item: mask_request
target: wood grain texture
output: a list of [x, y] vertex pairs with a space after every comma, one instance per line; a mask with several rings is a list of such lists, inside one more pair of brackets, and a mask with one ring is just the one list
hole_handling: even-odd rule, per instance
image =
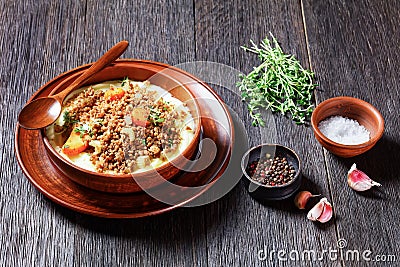
[[[333, 202], [338, 220], [338, 237], [348, 240], [348, 249], [369, 250], [373, 251], [372, 258], [379, 254], [388, 255], [396, 255], [398, 261], [400, 255], [399, 215], [398, 203], [399, 199], [398, 189], [400, 185], [400, 154], [399, 111], [400, 105], [399, 74], [399, 55], [397, 51], [400, 46], [400, 3], [396, 1], [332, 1], [325, 3], [318, 1], [304, 1], [304, 11], [312, 65], [319, 77], [320, 89], [317, 96], [320, 101], [336, 96], [343, 95], [358, 97], [374, 105], [382, 114], [385, 120], [385, 134], [373, 149], [362, 155], [349, 159], [341, 159], [326, 152], [326, 162], [329, 173], [329, 181], [333, 194]], [[345, 182], [347, 172], [353, 163], [357, 163], [357, 167], [382, 184], [381, 188], [364, 193], [357, 193], [351, 190]], [[358, 266], [356, 262], [346, 261], [344, 266]], [[383, 263], [370, 262], [371, 266], [379, 266]], [[395, 263], [387, 262], [388, 266]]]
[[[257, 253], [260, 249], [292, 251], [335, 249], [338, 238], [347, 239], [349, 249], [370, 249], [374, 254], [395, 255], [400, 261], [399, 211], [398, 207], [400, 133], [398, 113], [400, 102], [400, 91], [398, 85], [400, 37], [399, 32], [400, 2], [395, 0], [384, 1], [364, 0], [339, 1], [333, 0], [273, 1], [220, 1], [216, 0], [196, 1], [137, 1], [95, 1], [91, 0], [73, 1], [14, 1], [0, 0], [0, 129], [0, 266], [363, 266], [368, 263], [342, 260], [300, 261], [258, 260]], [[183, 208], [159, 216], [133, 220], [102, 219], [76, 213], [51, 202], [37, 191], [28, 181], [17, 164], [14, 154], [14, 131], [18, 112], [37, 89], [57, 75], [77, 66], [94, 61], [115, 43], [126, 38], [131, 43], [123, 58], [138, 58], [165, 62], [173, 65], [196, 60], [210, 61], [225, 64], [246, 73], [259, 63], [256, 57], [241, 50], [240, 45], [249, 44], [250, 38], [257, 42], [267, 35], [270, 30], [280, 42], [283, 50], [298, 57], [303, 66], [313, 68], [320, 86], [315, 96], [318, 102], [334, 96], [347, 95], [361, 98], [376, 106], [381, 112], [386, 121], [384, 138], [369, 152], [353, 159], [340, 159], [325, 151], [316, 141], [310, 127], [296, 126], [289, 119], [276, 115], [269, 121], [278, 127], [262, 129], [251, 127], [246, 107], [237, 94], [218, 85], [214, 86], [226, 102], [243, 120], [248, 131], [251, 145], [267, 142], [277, 142], [293, 148], [303, 160], [304, 182], [302, 188], [326, 196], [334, 204], [335, 218], [325, 225], [313, 224], [306, 219], [306, 213], [293, 208], [292, 199], [277, 203], [258, 203], [248, 196], [242, 184], [238, 184], [228, 195], [210, 205], [193, 208]], [[350, 190], [345, 181], [346, 172], [353, 162], [384, 186], [380, 189], [362, 195]]]
[[[335, 220], [323, 226], [313, 224], [306, 220], [306, 213], [296, 210], [292, 204], [293, 198], [286, 201], [271, 203], [259, 203], [250, 198], [241, 183], [226, 198], [212, 204], [211, 214], [206, 215], [208, 225], [212, 225], [207, 233], [208, 251], [208, 265], [213, 266], [256, 266], [260, 265], [275, 266], [293, 266], [293, 261], [279, 261], [276, 254], [272, 260], [267, 259], [261, 262], [258, 258], [258, 251], [265, 249], [267, 253], [273, 250], [298, 251], [311, 250], [320, 251], [336, 245]], [[259, 64], [257, 57], [240, 49], [241, 45], [249, 44], [251, 39], [258, 42], [271, 32], [280, 42], [286, 52], [296, 55], [304, 66], [308, 67], [308, 60], [302, 21], [301, 9], [299, 3], [291, 1], [266, 1], [254, 3], [250, 1], [209, 1], [207, 5], [200, 1], [196, 1], [196, 33], [197, 59], [213, 61], [229, 65], [246, 73]], [[302, 188], [330, 197], [324, 165], [323, 151], [314, 138], [311, 127], [297, 126], [288, 119], [278, 115], [273, 116], [277, 129], [272, 126], [264, 128], [251, 127], [251, 122], [247, 115], [247, 110], [243, 104], [234, 109], [244, 120], [252, 146], [265, 142], [270, 143], [279, 143], [290, 147], [298, 152], [303, 164], [304, 181]], [[240, 96], [233, 94], [228, 94], [226, 90], [218, 90], [228, 105], [237, 105], [240, 101]], [[339, 262], [330, 262], [326, 259], [320, 262], [298, 261], [295, 266], [314, 266], [339, 265]], [[213, 224], [217, 217], [219, 224]], [[277, 132], [275, 136], [268, 132]]]
[[[2, 131], [1, 148], [2, 171], [1, 176], [1, 249], [0, 265], [5, 266], [119, 266], [157, 266], [161, 264], [180, 266], [201, 266], [206, 264], [204, 226], [201, 209], [185, 209], [155, 218], [131, 221], [115, 220], [104, 220], [71, 212], [47, 200], [32, 187], [17, 166], [13, 153], [13, 130], [15, 126], [17, 112], [37, 88], [55, 76], [69, 69], [95, 60], [116, 42], [126, 38], [131, 43], [130, 50], [124, 56], [162, 61], [173, 64], [194, 58], [193, 17], [187, 15], [192, 13], [192, 1], [178, 3], [154, 1], [145, 3], [128, 1], [115, 4], [107, 1], [66, 1], [38, 2], [29, 4], [15, 1], [1, 1], [1, 51], [11, 56], [1, 58], [1, 127], [8, 130]], [[15, 17], [20, 17], [19, 23], [15, 23]], [[18, 90], [18, 94], [11, 93]]]

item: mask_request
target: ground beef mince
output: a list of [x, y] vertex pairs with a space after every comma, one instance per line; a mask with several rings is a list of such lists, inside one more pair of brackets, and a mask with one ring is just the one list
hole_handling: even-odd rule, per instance
[[88, 140], [89, 146], [85, 152], [90, 151], [90, 159], [98, 172], [109, 172], [122, 174], [131, 172], [149, 165], [152, 160], [157, 159], [165, 160], [168, 153], [175, 153], [181, 141], [180, 130], [175, 125], [176, 120], [183, 115], [182, 110], [176, 111], [174, 105], [159, 97], [156, 91], [146, 90], [150, 83], [146, 82], [142, 85], [128, 81], [129, 86], [118, 88], [111, 84], [109, 90], [95, 90], [92, 86], [67, 101], [65, 108], [67, 113], [66, 122], [67, 127], [72, 127], [72, 132], [78, 132]]

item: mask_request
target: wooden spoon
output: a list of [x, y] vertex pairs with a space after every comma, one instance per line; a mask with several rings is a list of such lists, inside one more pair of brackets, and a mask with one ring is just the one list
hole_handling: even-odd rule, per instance
[[66, 96], [74, 90], [79, 88], [83, 83], [92, 76], [100, 71], [105, 67], [119, 58], [121, 54], [125, 51], [129, 43], [126, 41], [121, 41], [114, 46], [109, 50], [97, 61], [71, 84], [64, 90], [57, 94], [50, 96], [37, 99], [25, 105], [19, 114], [18, 121], [23, 128], [30, 129], [39, 129], [51, 125], [59, 116], [62, 109], [62, 103]]

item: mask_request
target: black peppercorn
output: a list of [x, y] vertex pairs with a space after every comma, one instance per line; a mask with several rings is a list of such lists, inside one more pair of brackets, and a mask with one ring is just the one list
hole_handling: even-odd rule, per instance
[[247, 173], [253, 180], [265, 185], [275, 186], [276, 185], [282, 185], [291, 182], [294, 178], [295, 174], [295, 170], [293, 166], [288, 162], [286, 157], [275, 157], [273, 159], [267, 156], [256, 161], [250, 163], [247, 168]]

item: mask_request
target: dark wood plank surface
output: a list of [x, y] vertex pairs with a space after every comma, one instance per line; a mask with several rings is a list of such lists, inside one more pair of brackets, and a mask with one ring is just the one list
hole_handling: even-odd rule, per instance
[[[396, 262], [370, 262], [323, 258], [315, 261], [282, 261], [275, 255], [273, 260], [259, 260], [258, 251], [296, 250], [300, 253], [310, 249], [320, 254], [323, 250], [337, 249], [337, 241], [342, 238], [348, 242], [348, 249], [371, 250], [373, 255], [395, 255], [400, 262], [399, 206], [400, 141], [399, 126], [400, 91], [398, 86], [400, 34], [400, 2], [367, 0], [359, 1], [278, 1], [220, 1], [216, 0], [198, 1], [46, 1], [40, 0], [32, 2], [0, 0], [0, 128], [1, 169], [0, 176], [0, 245], [0, 266], [360, 266], [396, 266]], [[198, 60], [221, 63], [245, 73], [258, 63], [256, 56], [244, 52], [239, 47], [252, 41], [258, 42], [270, 32], [277, 38], [285, 51], [295, 55], [305, 67], [311, 68], [315, 73], [320, 86], [316, 94], [317, 103], [334, 96], [347, 95], [361, 98], [375, 105], [382, 113], [386, 121], [385, 135], [375, 148], [365, 154], [352, 159], [341, 159], [324, 150], [314, 139], [311, 127], [297, 126], [289, 120], [278, 115], [272, 116], [277, 129], [252, 127], [246, 108], [233, 88], [214, 87], [226, 103], [242, 118], [248, 132], [250, 144], [255, 145], [264, 142], [276, 142], [292, 147], [302, 157], [304, 180], [302, 188], [326, 196], [334, 204], [335, 218], [325, 225], [311, 223], [306, 218], [306, 213], [294, 209], [291, 199], [273, 204], [256, 202], [248, 196], [242, 184], [238, 184], [230, 193], [209, 205], [192, 208], [183, 208], [155, 217], [131, 220], [101, 219], [73, 212], [49, 201], [32, 186], [19, 168], [14, 153], [14, 133], [18, 112], [36, 90], [55, 76], [74, 67], [94, 61], [116, 42], [125, 38], [132, 45], [122, 57], [154, 60], [174, 65]], [[346, 185], [346, 173], [353, 161], [384, 186], [366, 194], [355, 193]]]
[[[304, 212], [297, 211], [292, 204], [293, 199], [271, 204], [259, 203], [250, 198], [242, 185], [226, 198], [212, 204], [211, 215], [206, 217], [209, 225], [213, 224], [216, 216], [224, 218], [220, 222], [210, 229], [214, 234], [208, 234], [207, 241], [217, 246], [210, 246], [208, 250], [209, 259], [208, 264], [212, 267], [216, 260], [222, 266], [254, 266], [258, 265], [293, 266], [293, 262], [289, 262], [275, 260], [259, 261], [257, 253], [261, 248], [268, 251], [277, 250], [319, 250], [323, 247], [328, 247], [336, 242], [335, 225], [322, 226], [322, 230], [308, 222]], [[207, 49], [197, 49], [197, 59], [202, 60], [208, 60], [225, 64], [246, 72], [251, 71], [253, 66], [259, 64], [258, 59], [255, 55], [246, 53], [239, 46], [250, 43], [250, 39], [257, 42], [269, 35], [269, 31], [281, 42], [284, 50], [296, 55], [301, 61], [304, 66], [308, 66], [308, 59], [301, 10], [298, 2], [281, 0], [260, 2], [256, 4], [240, 1], [210, 1], [208, 5], [203, 5], [203, 1], [196, 1], [196, 14], [199, 18], [196, 27], [196, 41], [197, 47], [207, 47]], [[278, 116], [274, 116], [278, 131], [276, 135], [269, 135], [270, 127], [262, 128], [247, 127], [251, 144], [256, 145], [261, 142], [272, 143], [280, 143], [290, 147], [299, 153], [304, 165], [304, 180], [303, 187], [314, 192], [318, 192], [329, 197], [329, 191], [326, 179], [321, 179], [325, 174], [325, 169], [317, 167], [324, 165], [323, 151], [314, 138], [310, 127], [299, 127], [285, 118]], [[228, 105], [240, 101], [240, 97], [234, 97], [221, 89], [220, 93]], [[243, 108], [235, 110], [241, 118], [246, 117], [247, 110]], [[320, 261], [321, 267], [331, 263], [327, 261]], [[232, 205], [234, 211], [224, 214], [224, 210], [232, 209]], [[247, 117], [246, 125], [250, 125], [250, 121]], [[303, 262], [299, 265], [309, 265]]]
[[[385, 120], [385, 132], [383, 137], [373, 149], [362, 155], [349, 159], [343, 159], [325, 152], [329, 183], [332, 190], [337, 222], [338, 238], [347, 240], [348, 249], [363, 250], [371, 250], [375, 255], [400, 254], [399, 211], [397, 204], [400, 199], [398, 192], [400, 168], [400, 155], [399, 110], [400, 102], [399, 77], [399, 66], [400, 56], [396, 51], [400, 44], [399, 34], [400, 12], [400, 1], [349, 1], [326, 3], [314, 3], [305, 1], [304, 10], [308, 33], [309, 48], [314, 70], [319, 75], [320, 91], [316, 94], [319, 101], [340, 95], [347, 95], [360, 98], [376, 106], [381, 112]], [[353, 163], [382, 184], [382, 188], [365, 193], [357, 193], [349, 189], [345, 181], [348, 170]]]

